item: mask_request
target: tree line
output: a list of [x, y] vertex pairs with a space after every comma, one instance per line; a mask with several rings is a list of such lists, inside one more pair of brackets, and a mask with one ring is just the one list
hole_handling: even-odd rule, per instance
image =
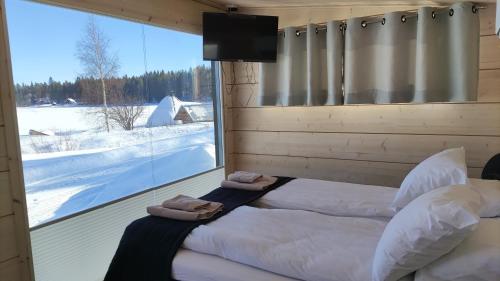
[[[173, 96], [185, 101], [211, 101], [214, 90], [211, 67], [202, 65], [187, 70], [169, 71], [153, 71], [137, 76], [110, 77], [105, 79], [105, 86], [109, 96], [108, 103], [112, 105], [125, 102], [157, 103], [166, 96]], [[64, 104], [69, 97], [81, 104], [94, 105], [103, 105], [102, 95], [98, 94], [102, 89], [101, 79], [90, 77], [78, 77], [73, 81], [55, 81], [50, 77], [47, 82], [15, 84], [16, 101], [18, 106], [28, 106], [43, 103], [53, 103]]]

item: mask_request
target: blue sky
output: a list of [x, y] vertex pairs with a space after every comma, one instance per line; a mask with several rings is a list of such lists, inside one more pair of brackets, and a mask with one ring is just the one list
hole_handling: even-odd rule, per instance
[[[50, 76], [56, 81], [72, 81], [83, 71], [76, 56], [76, 46], [82, 35], [89, 18], [89, 13], [20, 0], [6, 0], [7, 19], [14, 78], [15, 83], [46, 82]], [[185, 69], [202, 64], [210, 64], [202, 60], [202, 37], [148, 25], [144, 25], [146, 41], [147, 67], [149, 71], [156, 70], [172, 70]], [[118, 55], [120, 62], [120, 68], [119, 75], [136, 75], [144, 73], [145, 69], [144, 62], [142, 36], [142, 24], [104, 16], [96, 15], [95, 19], [99, 27], [111, 41], [111, 52]]]

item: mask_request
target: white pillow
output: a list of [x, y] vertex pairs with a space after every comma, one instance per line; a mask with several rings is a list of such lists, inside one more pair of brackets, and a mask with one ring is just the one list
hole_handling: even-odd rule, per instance
[[493, 280], [500, 280], [500, 219], [481, 219], [477, 230], [475, 231], [452, 251], [432, 263], [417, 271], [415, 281], [425, 281], [429, 280], [440, 281], [448, 281]]
[[405, 178], [400, 187], [392, 204], [392, 206], [396, 211], [402, 208], [419, 196], [431, 190], [439, 187], [467, 183], [467, 169], [465, 159], [465, 149], [463, 147], [445, 150], [426, 159], [417, 165]]
[[426, 193], [414, 200], [394, 216], [385, 229], [378, 243], [373, 260], [372, 281], [392, 281], [404, 276], [426, 265], [452, 250], [456, 246], [475, 230], [479, 221], [478, 212], [481, 201], [480, 195], [467, 185], [456, 185], [452, 186], [441, 187]]
[[500, 180], [492, 180], [478, 179], [470, 178], [469, 181], [471, 186], [480, 194], [483, 201], [480, 211], [480, 217], [500, 217]]

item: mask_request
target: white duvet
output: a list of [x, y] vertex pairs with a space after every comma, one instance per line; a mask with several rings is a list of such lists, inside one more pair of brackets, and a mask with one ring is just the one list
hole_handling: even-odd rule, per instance
[[291, 277], [304, 280], [330, 281], [334, 280], [345, 281], [365, 281], [371, 278], [372, 259], [379, 239], [388, 220], [369, 218], [335, 217], [302, 210], [264, 209], [243, 206], [208, 224], [200, 226], [193, 230], [184, 242], [183, 247], [194, 251], [219, 256], [237, 262]]
[[298, 178], [268, 193], [251, 205], [263, 208], [278, 208], [283, 209], [306, 210], [317, 212], [329, 215], [340, 216], [373, 217], [394, 217], [395, 211], [390, 207], [398, 189], [389, 187], [338, 182]]

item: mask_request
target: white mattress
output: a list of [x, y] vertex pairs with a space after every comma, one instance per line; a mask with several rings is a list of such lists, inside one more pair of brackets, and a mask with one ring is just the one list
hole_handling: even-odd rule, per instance
[[271, 191], [256, 201], [251, 205], [262, 208], [271, 208], [301, 210], [307, 210], [335, 216], [372, 217], [390, 217], [394, 216], [395, 212], [390, 206], [398, 190], [399, 189], [388, 187], [358, 184], [320, 180], [299, 178], [291, 181], [275, 190]]
[[180, 249], [174, 259], [172, 266], [172, 277], [177, 280], [182, 281], [297, 281], [297, 279], [286, 277], [239, 263], [224, 259], [216, 256], [199, 253], [184, 249]]
[[[296, 179], [268, 193], [253, 205], [264, 209], [243, 206], [207, 225], [198, 227], [186, 238], [183, 250], [179, 251], [173, 263], [173, 277], [178, 280], [193, 281], [218, 280], [222, 281], [277, 280], [323, 280], [362, 281], [371, 279], [371, 269], [372, 257], [377, 243], [388, 220], [395, 214], [390, 205], [397, 191], [395, 188], [308, 179]], [[407, 280], [414, 280], [409, 275]]]
[[334, 280], [351, 281], [365, 281], [371, 279], [371, 265], [376, 246], [388, 220], [368, 218], [338, 217], [325, 215], [309, 211], [276, 209], [264, 209], [242, 206], [215, 221], [198, 227], [185, 239], [183, 247], [200, 253], [214, 255], [240, 263], [293, 278], [314, 281], [330, 281]]

